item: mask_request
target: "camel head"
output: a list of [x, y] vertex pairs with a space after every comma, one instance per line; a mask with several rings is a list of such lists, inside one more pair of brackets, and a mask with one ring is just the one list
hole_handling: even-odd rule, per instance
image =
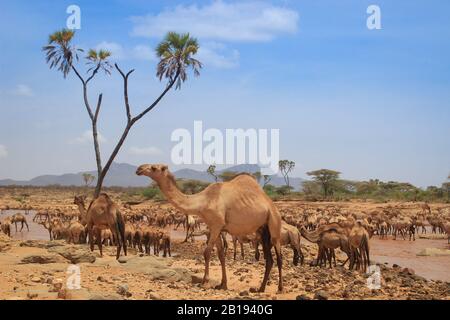
[[139, 166], [136, 172], [137, 176], [146, 176], [156, 181], [156, 182], [160, 181], [165, 178], [170, 177], [171, 175], [168, 169], [168, 166], [163, 164], [146, 164]]
[[79, 204], [84, 205], [86, 198], [86, 196], [75, 196], [74, 199], [74, 204], [78, 205]]

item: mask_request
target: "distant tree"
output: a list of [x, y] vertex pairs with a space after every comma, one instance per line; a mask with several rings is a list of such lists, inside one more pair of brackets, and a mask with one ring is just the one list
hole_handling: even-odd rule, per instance
[[94, 198], [99, 196], [104, 179], [134, 124], [151, 111], [172, 88], [180, 89], [182, 83], [186, 81], [188, 69], [192, 69], [194, 75], [198, 76], [202, 65], [199, 61], [194, 58], [199, 48], [198, 41], [187, 33], [183, 34], [168, 32], [163, 41], [159, 43], [156, 49], [156, 54], [159, 59], [156, 74], [160, 81], [167, 78], [168, 83], [157, 98], [153, 102], [134, 117], [132, 115], [128, 95], [128, 79], [134, 70], [124, 73], [117, 64], [113, 64], [123, 79], [124, 106], [126, 113], [126, 124], [123, 132], [104, 167], [102, 165], [98, 135], [97, 123], [102, 103], [102, 94], [99, 94], [94, 110], [89, 101], [88, 86], [101, 70], [107, 74], [111, 73], [112, 66], [109, 61], [111, 53], [106, 50], [89, 50], [85, 58], [88, 67], [86, 79], [80, 72], [76, 64], [79, 60], [79, 54], [84, 51], [71, 44], [76, 32], [72, 30], [64, 29], [50, 35], [48, 44], [42, 48], [46, 55], [46, 61], [51, 68], [56, 68], [63, 73], [65, 79], [72, 70], [76, 75], [82, 85], [84, 104], [91, 122], [97, 170], [97, 181]]
[[292, 191], [293, 187], [285, 185], [283, 186], [281, 186], [276, 189], [276, 192], [281, 195], [287, 195]]
[[208, 167], [207, 171], [208, 175], [209, 173], [214, 179], [216, 183], [218, 181], [218, 177], [216, 173], [216, 165], [213, 164]]
[[218, 176], [222, 179], [221, 180], [225, 182], [230, 181], [235, 178], [238, 174], [237, 172], [229, 171], [224, 171]]
[[326, 197], [333, 194], [333, 189], [336, 183], [339, 178], [340, 172], [327, 169], [319, 169], [321, 170], [310, 171], [312, 172], [307, 172], [307, 175], [312, 176], [313, 180], [320, 184], [321, 185], [324, 196]]
[[85, 187], [87, 187], [95, 180], [95, 176], [91, 174], [87, 173], [83, 173], [82, 178], [83, 176], [83, 180], [85, 184]]
[[263, 188], [264, 188], [268, 185], [272, 178], [270, 175], [263, 175]]
[[279, 163], [279, 169], [284, 178], [286, 185], [287, 186], [289, 187], [290, 186], [289, 177], [290, 172], [294, 169], [295, 165], [295, 162], [287, 160], [280, 160]]

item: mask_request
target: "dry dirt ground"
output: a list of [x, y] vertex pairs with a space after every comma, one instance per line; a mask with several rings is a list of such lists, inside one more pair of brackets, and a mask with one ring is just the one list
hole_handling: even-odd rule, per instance
[[[227, 251], [228, 291], [216, 290], [212, 288], [219, 283], [221, 274], [219, 261], [214, 254], [211, 265], [211, 283], [205, 287], [200, 284], [204, 267], [202, 251], [205, 243], [204, 239], [199, 238], [194, 242], [183, 243], [176, 233], [172, 246], [173, 257], [167, 258], [141, 255], [130, 249], [129, 255], [116, 261], [114, 257], [115, 248], [110, 247], [105, 250], [104, 257], [100, 258], [97, 249], [92, 253], [83, 245], [69, 245], [62, 241], [34, 240], [40, 238], [25, 232], [15, 234], [13, 227], [13, 240], [0, 234], [0, 299], [392, 299], [450, 299], [450, 255], [435, 256], [435, 249], [440, 254], [448, 253], [447, 239], [419, 239], [415, 242], [371, 239], [372, 257], [380, 269], [381, 281], [379, 289], [370, 289], [366, 283], [377, 276], [349, 270], [339, 266], [332, 269], [309, 266], [317, 254], [316, 246], [302, 239], [302, 247], [306, 262], [301, 266], [293, 266], [291, 249], [283, 248], [285, 292], [280, 294], [276, 293], [278, 276], [275, 264], [265, 293], [254, 292], [261, 282], [264, 269], [264, 261], [255, 262], [251, 248], [247, 244], [245, 260], [239, 256], [234, 262], [231, 247]], [[36, 209], [40, 207], [71, 206], [74, 193], [69, 191], [59, 193], [45, 191], [32, 193], [27, 201]], [[20, 208], [14, 195], [3, 190], [0, 194], [0, 207], [8, 205], [12, 208]], [[358, 202], [341, 204], [356, 209], [380, 206], [379, 204]], [[79, 277], [81, 289], [71, 289], [77, 282], [77, 269], [69, 268], [75, 264], [79, 267]], [[295, 203], [278, 203], [279, 207], [298, 205]], [[416, 256], [425, 249], [427, 256]], [[46, 234], [38, 230], [37, 234], [44, 238]], [[338, 264], [343, 261], [343, 256], [338, 255]], [[30, 229], [37, 228], [30, 222]], [[116, 194], [116, 200], [120, 202], [120, 197]], [[404, 204], [407, 208], [413, 204]], [[325, 205], [318, 203], [311, 206]], [[33, 220], [30, 213], [28, 220]]]

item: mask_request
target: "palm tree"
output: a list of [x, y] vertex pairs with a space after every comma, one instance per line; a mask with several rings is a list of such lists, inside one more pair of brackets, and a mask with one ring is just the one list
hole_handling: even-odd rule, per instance
[[89, 72], [93, 70], [96, 72], [95, 70], [103, 69], [106, 74], [111, 74], [110, 70], [112, 69], [112, 65], [109, 63], [108, 59], [111, 55], [111, 52], [101, 49], [97, 51], [93, 49], [90, 49], [86, 58], [88, 60], [87, 65], [91, 66], [87, 72]]
[[65, 79], [72, 68], [74, 57], [78, 62], [78, 52], [83, 52], [83, 49], [78, 49], [72, 45], [71, 46], [71, 41], [75, 35], [75, 31], [67, 29], [63, 29], [53, 33], [49, 37], [48, 45], [44, 46], [43, 49], [46, 53], [46, 62], [50, 64], [50, 68], [57, 67], [59, 71], [63, 73]]
[[157, 75], [161, 81], [163, 77], [169, 79], [169, 85], [176, 82], [176, 89], [181, 89], [181, 84], [187, 80], [187, 69], [191, 68], [196, 76], [200, 75], [199, 71], [202, 67], [202, 63], [193, 57], [197, 52], [199, 48], [197, 39], [190, 37], [189, 33], [181, 34], [173, 32], [169, 32], [161, 43], [157, 46], [156, 51], [157, 56], [161, 59], [157, 68]]
[[134, 124], [154, 108], [171, 89], [175, 85], [175, 89], [180, 89], [182, 83], [187, 80], [187, 74], [190, 68], [195, 76], [199, 76], [202, 65], [199, 61], [193, 58], [199, 48], [197, 40], [188, 34], [178, 34], [170, 31], [157, 47], [156, 52], [160, 60], [157, 69], [157, 76], [161, 79], [168, 79], [168, 84], [156, 100], [133, 118], [128, 97], [128, 78], [134, 71], [134, 69], [125, 74], [116, 63], [114, 66], [123, 78], [124, 102], [126, 112], [127, 122], [123, 132], [103, 168], [98, 140], [97, 122], [102, 102], [102, 94], [98, 95], [96, 107], [92, 109], [88, 95], [88, 84], [95, 77], [99, 70], [103, 70], [106, 74], [110, 74], [112, 67], [108, 60], [112, 56], [108, 50], [89, 50], [86, 58], [89, 68], [86, 73], [90, 74], [86, 80], [80, 73], [74, 63], [78, 61], [78, 52], [83, 52], [71, 44], [75, 34], [72, 30], [63, 29], [50, 35], [48, 45], [44, 46], [43, 50], [46, 54], [46, 62], [50, 64], [50, 68], [57, 67], [63, 74], [65, 79], [72, 69], [82, 84], [85, 106], [91, 121], [97, 168], [97, 182], [93, 198], [97, 198], [100, 193], [104, 179]]

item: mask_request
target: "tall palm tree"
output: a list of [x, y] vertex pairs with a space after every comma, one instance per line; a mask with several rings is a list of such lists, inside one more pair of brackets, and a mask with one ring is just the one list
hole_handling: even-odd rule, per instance
[[42, 50], [46, 52], [46, 62], [50, 64], [50, 68], [57, 67], [59, 71], [63, 73], [65, 79], [72, 68], [74, 58], [78, 61], [78, 52], [83, 52], [83, 50], [77, 48], [71, 44], [71, 42], [75, 34], [75, 31], [67, 29], [63, 29], [53, 33], [49, 37], [48, 45], [44, 46]]
[[187, 80], [187, 69], [191, 68], [193, 71], [195, 76], [199, 76], [202, 63], [193, 57], [197, 52], [199, 48], [197, 39], [190, 37], [189, 33], [181, 34], [173, 32], [168, 32], [168, 33], [162, 42], [157, 46], [156, 51], [157, 56], [161, 59], [157, 68], [157, 75], [161, 81], [163, 77], [169, 79], [169, 84], [176, 83], [176, 89], [181, 89], [181, 84]]
[[108, 59], [111, 55], [111, 52], [102, 49], [98, 50], [90, 49], [86, 58], [88, 60], [87, 65], [91, 66], [90, 67], [87, 72], [98, 70], [101, 69], [107, 74], [111, 74], [110, 70], [112, 69], [112, 65], [109, 63]]

